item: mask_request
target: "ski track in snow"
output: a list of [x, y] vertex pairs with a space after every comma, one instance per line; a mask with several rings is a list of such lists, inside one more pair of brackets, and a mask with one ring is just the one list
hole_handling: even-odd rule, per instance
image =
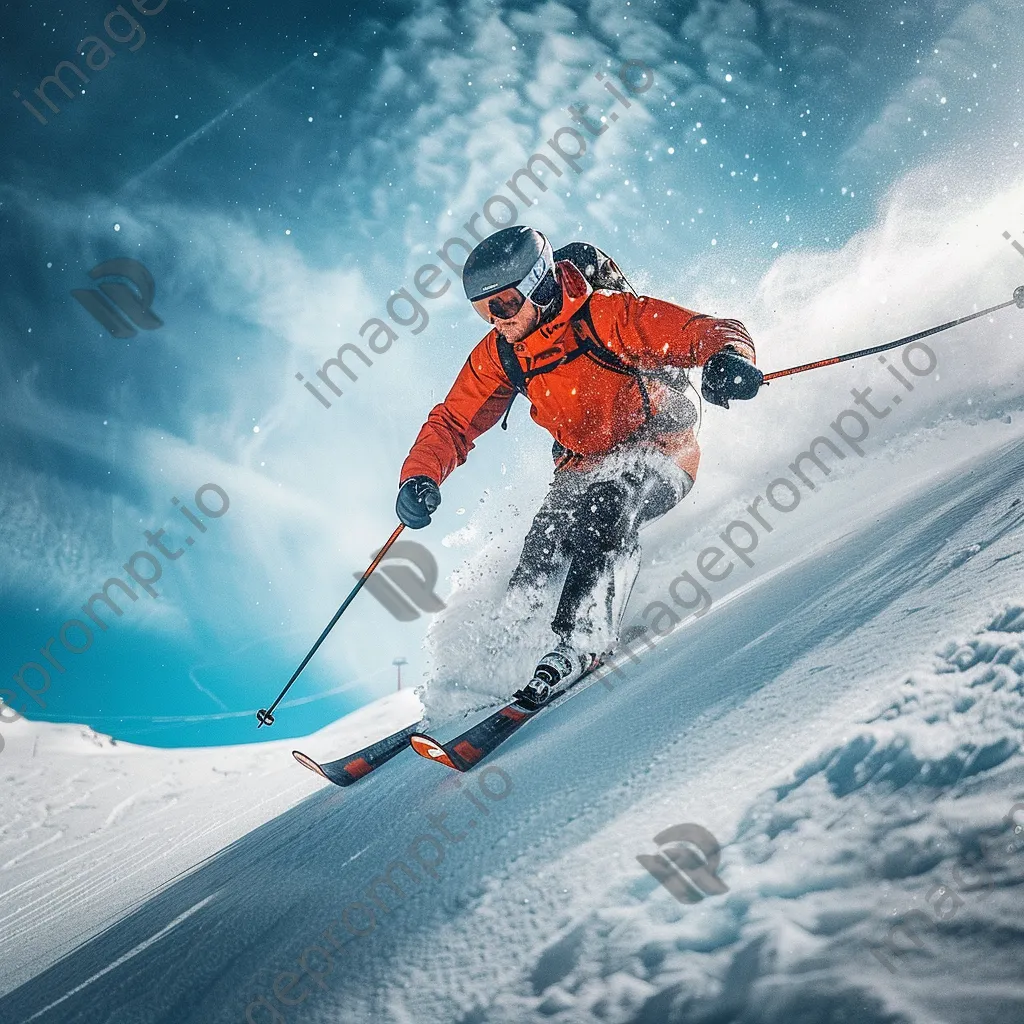
[[34, 1014], [25, 1024], [46, 1014], [93, 983], [158, 942], [182, 923], [214, 900], [215, 894], [207, 897], [191, 908], [184, 912], [153, 936], [140, 944], [83, 982], [67, 993]]
[[[683, 624], [606, 689], [598, 683], [521, 730], [491, 762], [512, 784], [507, 797], [476, 810], [482, 769], [461, 778], [404, 753], [351, 791], [324, 786], [289, 762], [292, 745], [324, 758], [414, 719], [414, 705], [369, 710], [362, 730], [340, 723], [311, 740], [240, 750], [149, 752], [68, 727], [21, 726], [39, 732], [50, 769], [6, 792], [0, 855], [15, 866], [0, 873], [0, 1020], [72, 1023], [237, 1024], [299, 959], [388, 866], [404, 860], [439, 812], [460, 840], [447, 844], [434, 881], [422, 871], [398, 898], [389, 893], [370, 934], [348, 938], [323, 974], [304, 975], [299, 1006], [275, 1004], [287, 1024], [445, 1021], [454, 1024], [827, 1024], [856, 1020], [865, 1024], [1012, 1024], [1023, 1019], [1024, 833], [1003, 817], [1024, 795], [1024, 585], [1020, 570], [1024, 443], [1016, 429], [990, 425], [922, 434], [915, 442], [943, 472], [913, 472], [912, 447], [828, 484], [823, 497], [765, 544], [756, 572], [737, 577], [707, 615]], [[719, 838], [725, 893], [681, 905], [636, 862], [658, 831], [695, 821]], [[658, 598], [700, 538], [679, 541], [666, 526], [646, 545], [659, 564], [646, 570], [639, 605]], [[457, 597], [437, 637], [453, 637], [460, 609], [485, 604], [498, 576]], [[467, 622], [449, 670], [487, 627], [482, 617]], [[913, 940], [890, 931], [915, 910]], [[279, 1019], [256, 1005], [252, 1024]]]

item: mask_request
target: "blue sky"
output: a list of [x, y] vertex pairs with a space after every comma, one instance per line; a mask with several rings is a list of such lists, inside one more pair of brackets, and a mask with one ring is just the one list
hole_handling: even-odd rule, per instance
[[[441, 398], [481, 328], [455, 285], [427, 307], [430, 322], [416, 335], [406, 328], [328, 411], [300, 387], [368, 317], [384, 317], [389, 296], [561, 126], [574, 102], [607, 113], [616, 103], [594, 74], [636, 59], [652, 68], [655, 83], [566, 171], [523, 217], [561, 242], [583, 236], [612, 252], [640, 288], [685, 303], [714, 303], [723, 315], [755, 316], [752, 298], [779, 259], [822, 259], [881, 222], [894, 185], [919, 168], [952, 161], [983, 192], [1019, 168], [1020, 33], [1021, 4], [728, 2], [366, 3], [350, 13], [304, 2], [202, 8], [172, 0], [149, 16], [128, 5], [147, 37], [115, 20], [120, 43], [103, 34], [113, 4], [86, 0], [73, 8], [36, 2], [6, 13], [0, 38], [8, 98], [2, 109], [0, 228], [5, 247], [0, 314], [0, 657], [8, 680], [111, 575], [161, 526], [178, 543], [190, 527], [171, 503], [211, 481], [230, 494], [231, 509], [164, 571], [157, 600], [143, 594], [84, 654], [65, 654], [39, 717], [81, 721], [123, 738], [167, 745], [255, 740], [250, 711], [272, 698], [391, 528], [398, 468], [429, 406]], [[408, 656], [410, 681], [428, 669], [421, 649], [427, 618], [399, 624], [368, 596], [355, 604], [293, 693], [304, 702], [281, 714], [275, 735], [306, 732], [393, 686], [393, 657]], [[547, 459], [548, 442], [519, 411], [508, 434], [494, 432], [446, 487], [436, 528], [419, 534], [448, 575], [468, 553], [452, 536], [471, 519], [485, 532], [500, 528], [508, 490]], [[161, 329], [115, 340], [70, 297], [97, 263], [122, 256], [140, 260], [154, 275]], [[27, 97], [84, 36], [101, 35], [115, 54], [78, 95], [44, 126], [10, 94]]]

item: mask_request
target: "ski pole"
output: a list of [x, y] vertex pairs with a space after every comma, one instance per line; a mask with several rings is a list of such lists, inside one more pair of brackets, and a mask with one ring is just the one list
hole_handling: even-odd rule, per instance
[[971, 314], [930, 329], [884, 344], [809, 363], [770, 373], [764, 376], [764, 384], [779, 378], [821, 367], [833, 365], [860, 357], [875, 354], [905, 345], [946, 330], [1012, 305], [1024, 309], [1024, 284], [1015, 289], [1012, 299], [976, 313]]
[[257, 713], [258, 729], [264, 725], [273, 726], [275, 719], [273, 713], [286, 694], [367, 580], [377, 567], [405, 527], [404, 524], [399, 524], [365, 571], [307, 654], [279, 695], [268, 709], [260, 709]]

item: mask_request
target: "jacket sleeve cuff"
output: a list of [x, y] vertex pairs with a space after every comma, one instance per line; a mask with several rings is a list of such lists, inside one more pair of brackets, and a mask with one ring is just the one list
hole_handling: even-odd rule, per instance
[[744, 357], [756, 364], [756, 355], [753, 342], [743, 324], [736, 320], [723, 320], [719, 322], [722, 338], [722, 344], [721, 348], [731, 350]]

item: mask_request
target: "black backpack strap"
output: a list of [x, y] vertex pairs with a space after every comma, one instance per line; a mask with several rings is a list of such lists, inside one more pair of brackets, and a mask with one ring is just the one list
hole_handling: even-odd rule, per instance
[[514, 392], [521, 392], [525, 394], [525, 374], [511, 344], [499, 335], [496, 340], [497, 352], [501, 365], [512, 387]]
[[496, 342], [499, 359], [513, 391], [501, 422], [501, 428], [507, 430], [507, 421], [516, 396], [520, 393], [527, 395], [527, 384], [533, 377], [555, 370], [581, 356], [587, 356], [604, 368], [634, 378], [640, 391], [646, 420], [653, 416], [649, 393], [641, 370], [630, 366], [603, 345], [596, 329], [589, 306], [589, 297], [569, 321], [578, 347], [559, 359], [545, 366], [528, 371], [524, 371], [510, 343], [499, 335]]
[[501, 422], [501, 428], [507, 430], [507, 422], [511, 409], [518, 394], [527, 395], [527, 383], [534, 377], [551, 371], [587, 353], [587, 349], [579, 345], [578, 336], [574, 330], [578, 347], [561, 358], [545, 366], [528, 371], [524, 371], [515, 353], [512, 345], [499, 335], [496, 342], [498, 355], [503, 369], [513, 389], [512, 393]]
[[501, 429], [507, 430], [507, 421], [516, 398], [519, 393], [526, 394], [526, 379], [525, 374], [511, 344], [499, 335], [496, 340], [497, 352], [501, 365], [512, 387], [512, 393], [501, 421]]

